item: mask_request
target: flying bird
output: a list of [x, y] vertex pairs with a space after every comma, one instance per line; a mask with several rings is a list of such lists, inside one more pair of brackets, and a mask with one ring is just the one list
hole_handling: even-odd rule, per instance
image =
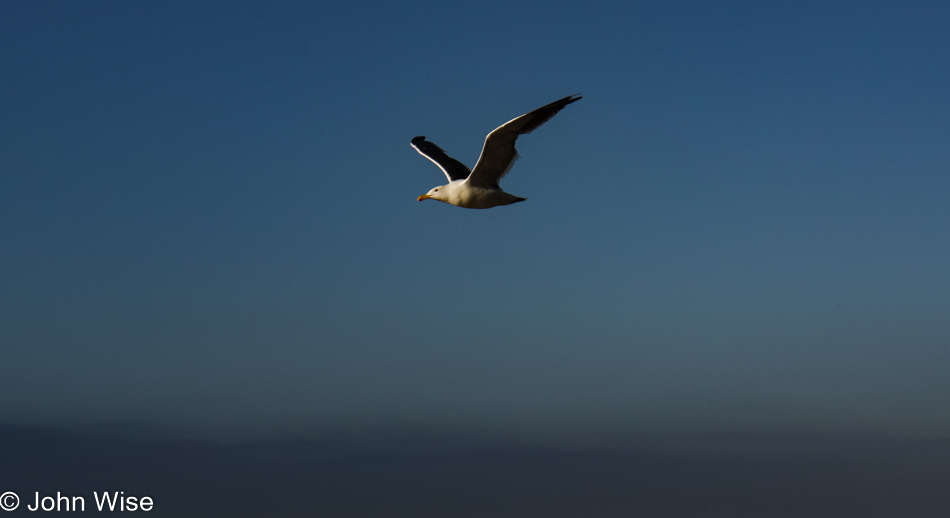
[[572, 95], [551, 103], [507, 122], [488, 134], [475, 167], [471, 171], [464, 164], [449, 156], [438, 145], [426, 140], [425, 136], [417, 136], [411, 140], [412, 147], [439, 167], [449, 180], [448, 184], [439, 186], [418, 197], [418, 201], [432, 199], [465, 208], [483, 209], [520, 202], [526, 199], [504, 192], [499, 186], [500, 179], [506, 175], [518, 157], [514, 144], [519, 135], [530, 133], [549, 120], [567, 105], [581, 99], [581, 95]]

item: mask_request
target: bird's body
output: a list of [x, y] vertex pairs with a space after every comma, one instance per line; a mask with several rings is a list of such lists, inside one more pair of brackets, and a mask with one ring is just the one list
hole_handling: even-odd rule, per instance
[[515, 196], [503, 191], [499, 188], [486, 188], [469, 185], [467, 180], [455, 180], [445, 185], [438, 187], [439, 191], [431, 192], [421, 199], [434, 199], [465, 208], [483, 209], [523, 201], [527, 198]]
[[487, 136], [480, 156], [473, 170], [469, 171], [465, 165], [446, 154], [440, 147], [420, 136], [413, 138], [411, 144], [417, 151], [437, 165], [445, 174], [450, 183], [431, 189], [427, 194], [420, 196], [417, 200], [433, 199], [465, 208], [484, 209], [523, 201], [526, 199], [504, 192], [497, 183], [509, 170], [518, 156], [515, 147], [515, 142], [519, 135], [529, 133], [546, 122], [567, 105], [581, 99], [580, 95], [572, 95], [549, 104], [512, 120], [495, 129]]

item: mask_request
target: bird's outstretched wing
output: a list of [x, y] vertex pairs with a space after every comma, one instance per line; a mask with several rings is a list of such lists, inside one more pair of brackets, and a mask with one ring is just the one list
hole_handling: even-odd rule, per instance
[[510, 169], [518, 156], [515, 146], [515, 142], [519, 135], [529, 133], [549, 120], [562, 109], [569, 104], [581, 99], [581, 95], [572, 95], [551, 103], [512, 120], [493, 130], [486, 138], [481, 154], [467, 182], [472, 186], [499, 189], [498, 182]]
[[450, 182], [456, 180], [465, 180], [470, 174], [469, 168], [457, 160], [449, 156], [437, 145], [429, 141], [425, 140], [425, 136], [417, 136], [411, 140], [411, 145], [421, 154], [433, 162], [443, 171]]

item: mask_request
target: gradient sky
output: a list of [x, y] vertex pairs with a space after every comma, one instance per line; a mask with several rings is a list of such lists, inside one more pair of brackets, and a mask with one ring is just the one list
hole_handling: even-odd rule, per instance
[[[947, 438], [950, 424], [950, 7], [944, 2], [479, 2], [400, 5], [392, 2], [1, 2], [0, 9], [0, 414], [8, 424], [75, 426], [125, 422], [213, 432], [214, 436], [353, 426], [445, 427], [573, 441], [600, 440], [640, 432], [754, 430], [881, 433]], [[445, 178], [408, 144], [422, 134], [472, 167], [487, 131], [516, 116], [574, 92], [585, 96], [518, 144], [522, 156], [502, 185], [528, 202], [481, 212], [414, 200]]]

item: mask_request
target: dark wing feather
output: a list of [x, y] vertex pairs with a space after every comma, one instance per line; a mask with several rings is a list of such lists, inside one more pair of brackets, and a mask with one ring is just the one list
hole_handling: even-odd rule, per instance
[[498, 182], [510, 169], [518, 156], [515, 145], [518, 136], [529, 133], [549, 120], [562, 109], [569, 104], [581, 99], [580, 95], [572, 95], [551, 103], [512, 120], [495, 129], [486, 137], [481, 154], [467, 182], [473, 186], [500, 189]]
[[419, 153], [427, 158], [437, 165], [445, 174], [449, 181], [460, 180], [467, 178], [470, 174], [469, 168], [457, 160], [449, 156], [437, 145], [429, 141], [425, 140], [425, 136], [417, 136], [411, 140], [411, 144]]

